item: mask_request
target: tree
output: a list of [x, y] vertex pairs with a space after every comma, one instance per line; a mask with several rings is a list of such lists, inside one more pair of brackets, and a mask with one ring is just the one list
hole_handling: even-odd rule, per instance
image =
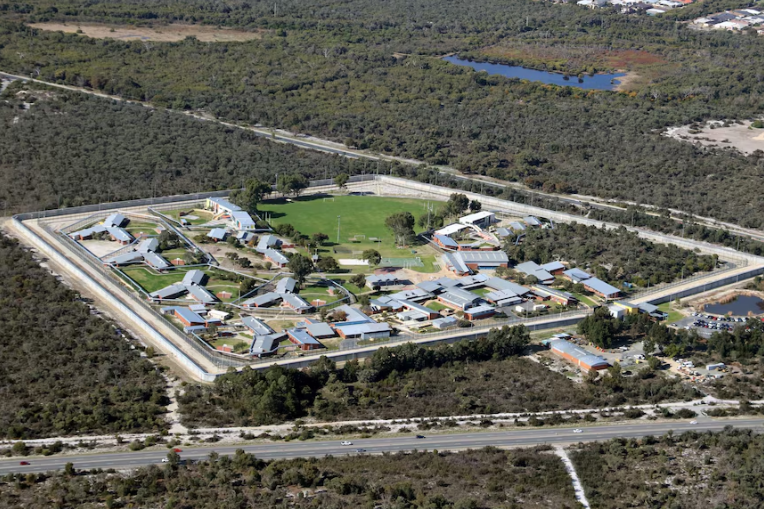
[[256, 178], [247, 181], [243, 190], [232, 192], [230, 197], [233, 202], [251, 212], [256, 212], [258, 209], [258, 204], [264, 200], [272, 191], [271, 185]]
[[399, 246], [405, 244], [413, 238], [415, 234], [414, 232], [415, 218], [410, 212], [406, 211], [407, 212], [398, 212], [386, 218], [385, 223], [386, 227], [392, 231], [396, 238], [396, 242]]
[[481, 210], [482, 210], [482, 203], [477, 200], [472, 200], [471, 202], [470, 200], [469, 208], [471, 212], [477, 212]]
[[362, 259], [368, 261], [369, 264], [374, 265], [378, 265], [381, 261], [381, 254], [377, 251], [373, 249], [368, 249], [363, 251], [362, 255]]
[[322, 245], [329, 239], [329, 235], [319, 232], [315, 233], [311, 236], [311, 237], [313, 241], [314, 242], [318, 245]]
[[444, 215], [450, 217], [457, 216], [463, 213], [470, 206], [470, 201], [465, 194], [458, 193], [452, 193], [449, 198], [443, 209]]
[[279, 192], [285, 195], [288, 194], [292, 194], [296, 197], [305, 189], [309, 186], [309, 181], [303, 174], [287, 174], [279, 176], [277, 184], [277, 188]]
[[345, 173], [341, 173], [337, 175], [336, 175], [334, 179], [334, 182], [341, 191], [346, 185], [349, 180], [349, 176]]
[[320, 271], [325, 272], [337, 272], [340, 268], [339, 264], [337, 263], [336, 259], [330, 256], [320, 258], [316, 265]]
[[290, 259], [287, 265], [288, 269], [292, 272], [294, 278], [301, 287], [305, 281], [307, 276], [314, 271], [314, 266], [311, 260], [301, 254], [295, 254]]
[[363, 288], [366, 284], [366, 279], [364, 274], [359, 273], [352, 276], [349, 280], [349, 282], [359, 288]]
[[611, 316], [607, 307], [601, 307], [596, 309], [594, 313], [588, 316], [578, 324], [577, 329], [578, 333], [584, 335], [588, 341], [602, 348], [609, 348], [612, 344], [615, 334], [621, 329], [621, 321]]

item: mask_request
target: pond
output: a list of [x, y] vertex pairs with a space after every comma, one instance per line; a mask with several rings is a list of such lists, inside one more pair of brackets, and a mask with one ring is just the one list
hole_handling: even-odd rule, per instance
[[489, 74], [532, 81], [539, 81], [544, 83], [562, 86], [570, 86], [584, 89], [599, 90], [614, 90], [620, 82], [617, 78], [623, 77], [626, 73], [597, 74], [593, 76], [585, 75], [581, 80], [575, 75], [566, 80], [563, 74], [530, 69], [522, 67], [503, 64], [494, 64], [482, 62], [473, 62], [453, 56], [448, 56], [443, 59], [453, 64], [470, 67], [478, 71], [485, 71]]
[[728, 302], [722, 303], [708, 304], [704, 306], [704, 312], [719, 315], [724, 315], [730, 313], [735, 316], [746, 316], [750, 313], [756, 315], [764, 313], [764, 300], [756, 296], [744, 295], [740, 295]]

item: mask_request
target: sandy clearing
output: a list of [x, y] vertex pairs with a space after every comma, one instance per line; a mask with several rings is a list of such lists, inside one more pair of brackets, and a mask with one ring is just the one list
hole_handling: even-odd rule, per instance
[[72, 22], [68, 23], [52, 22], [29, 24], [34, 28], [50, 31], [62, 31], [68, 33], [75, 33], [79, 30], [86, 36], [94, 38], [109, 38], [121, 40], [133, 40], [167, 42], [181, 41], [190, 35], [204, 42], [239, 42], [262, 38], [262, 31], [245, 31], [201, 25], [194, 25], [174, 24], [152, 27], [138, 27], [111, 25], [95, 23], [82, 23]]
[[[733, 148], [747, 155], [757, 150], [764, 150], [764, 133], [763, 129], [750, 128], [751, 122], [747, 120], [740, 124], [733, 123], [726, 128], [721, 121], [709, 121], [700, 128], [691, 133], [691, 126], [674, 127], [666, 130], [663, 135], [682, 141], [699, 144], [708, 147]], [[716, 127], [711, 129], [712, 124]]]

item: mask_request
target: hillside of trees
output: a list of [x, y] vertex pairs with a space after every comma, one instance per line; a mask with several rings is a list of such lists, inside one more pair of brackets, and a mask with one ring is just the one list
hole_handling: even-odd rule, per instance
[[334, 363], [324, 358], [303, 371], [274, 367], [262, 371], [246, 370], [221, 376], [211, 385], [188, 385], [179, 401], [185, 424], [192, 426], [245, 426], [275, 424], [311, 415], [323, 421], [461, 415], [473, 413], [533, 412], [691, 399], [699, 394], [676, 379], [669, 379], [649, 370], [628, 378], [616, 366], [599, 379], [589, 377], [584, 385], [575, 384], [564, 376], [519, 357], [529, 343], [529, 331], [521, 327], [493, 329], [487, 338], [473, 342], [467, 341], [430, 348], [410, 344], [380, 349], [363, 362], [351, 361], [338, 370]]
[[687, 433], [640, 439], [616, 439], [601, 443], [579, 444], [570, 454], [592, 507], [611, 509], [658, 507], [669, 507], [679, 509], [692, 509], [703, 507], [742, 509], [761, 506], [764, 495], [761, 478], [764, 467], [764, 436], [751, 430], [727, 429], [718, 433]]
[[166, 425], [162, 415], [166, 401], [164, 390], [165, 381], [152, 364], [138, 355], [108, 321], [90, 314], [88, 306], [76, 300], [78, 296], [58, 282], [12, 239], [0, 235], [0, 335], [0, 356], [3, 360], [0, 370], [0, 438], [12, 439], [84, 434], [113, 434], [123, 432], [142, 432], [163, 429]]
[[579, 224], [556, 223], [553, 228], [544, 229], [536, 228], [526, 230], [525, 235], [519, 243], [507, 242], [505, 248], [512, 264], [531, 260], [541, 264], [558, 260], [566, 261], [602, 279], [618, 285], [627, 282], [641, 287], [674, 281], [701, 271], [710, 271], [714, 269], [717, 261], [715, 256], [703, 255], [676, 246], [649, 242], [623, 228], [612, 230]]
[[188, 465], [179, 465], [177, 455], [170, 454], [171, 462], [165, 465], [140, 468], [128, 474], [67, 474], [6, 476], [0, 484], [0, 508], [25, 508], [72, 507], [82, 508], [153, 507], [211, 509], [238, 509], [287, 507], [321, 509], [451, 509], [546, 508], [573, 509], [578, 507], [568, 475], [560, 459], [544, 447], [506, 451], [490, 448], [454, 453], [421, 452], [264, 461], [241, 451], [230, 457], [212, 454], [208, 460]]
[[[75, 19], [131, 22], [190, 21], [267, 30], [261, 40], [239, 43], [202, 43], [191, 38], [176, 43], [94, 40], [74, 34], [44, 32], [5, 20], [0, 29], [0, 68], [58, 82], [87, 87], [180, 110], [204, 110], [222, 119], [277, 127], [318, 135], [351, 145], [442, 164], [447, 163], [468, 174], [484, 174], [550, 191], [576, 192], [672, 207], [753, 227], [764, 225], [759, 153], [746, 157], [731, 151], [703, 149], [659, 135], [663, 127], [711, 119], [751, 118], [761, 111], [764, 86], [756, 70], [762, 64], [764, 40], [739, 34], [694, 31], [668, 20], [521, 0], [444, 6], [432, 0], [409, 3], [335, 2], [288, 3], [276, 8], [263, 2], [234, 3], [223, 7], [201, 2], [72, 2], [54, 6], [46, 0], [31, 0], [25, 7], [7, 8], [5, 19]], [[490, 76], [443, 62], [435, 56], [477, 50], [509, 38], [528, 45], [559, 41], [567, 45], [655, 51], [668, 63], [639, 89], [628, 93], [586, 91]]]
[[[275, 173], [298, 172], [314, 179], [339, 173], [362, 173], [365, 162], [371, 171], [371, 162], [350, 160], [270, 142], [248, 132], [136, 105], [113, 103], [79, 94], [55, 91], [51, 95], [39, 89], [22, 88], [14, 83], [3, 94], [9, 100], [0, 102], [0, 204], [8, 213], [112, 201], [240, 187], [248, 178], [257, 177], [273, 182]], [[28, 112], [21, 109], [23, 99], [33, 103]]]

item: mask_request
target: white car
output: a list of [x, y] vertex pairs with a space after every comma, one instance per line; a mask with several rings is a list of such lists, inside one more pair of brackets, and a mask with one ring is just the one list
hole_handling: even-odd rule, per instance
[[167, 458], [162, 458], [161, 462], [164, 463], [169, 463], [169, 459]]
[[352, 442], [350, 441], [342, 441], [341, 444], [343, 446], [351, 446], [352, 444]]
[[581, 433], [584, 431], [581, 429], [575, 429], [574, 428], [573, 433]]
[[697, 421], [693, 420], [692, 422], [691, 420], [689, 424], [694, 425], [698, 424], [697, 423]]

